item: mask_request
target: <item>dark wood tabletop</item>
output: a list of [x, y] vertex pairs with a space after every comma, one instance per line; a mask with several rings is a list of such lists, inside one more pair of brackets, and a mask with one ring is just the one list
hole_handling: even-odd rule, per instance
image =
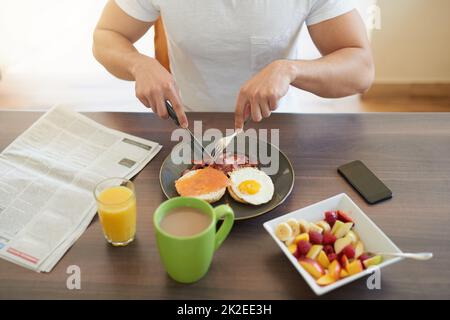
[[[317, 298], [261, 225], [266, 221], [342, 192], [347, 193], [392, 240], [405, 252], [433, 251], [435, 257], [428, 262], [404, 261], [382, 269], [381, 290], [368, 290], [365, 277], [332, 292], [321, 298], [388, 299], [438, 298], [450, 299], [450, 114], [331, 114], [309, 115], [276, 114], [255, 127], [280, 129], [280, 147], [292, 162], [296, 177], [294, 188], [289, 198], [277, 209], [254, 219], [236, 222], [231, 234], [216, 254], [208, 274], [196, 284], [185, 285], [174, 282], [165, 273], [156, 248], [152, 223], [153, 212], [165, 198], [160, 189], [158, 175], [162, 162], [176, 142], [170, 141], [172, 122], [159, 120], [149, 113], [86, 113], [89, 117], [107, 126], [162, 143], [163, 149], [135, 178], [138, 203], [138, 228], [135, 242], [124, 248], [114, 248], [106, 243], [97, 218], [49, 274], [39, 274], [0, 259], [0, 299], [26, 298], [37, 299], [55, 298], [60, 299], [82, 298], [93, 299], [105, 298], [144, 299], [308, 299]], [[372, 206], [367, 204], [336, 172], [338, 166], [356, 159], [363, 160], [393, 191], [394, 199]], [[41, 113], [0, 111], [0, 149], [4, 148], [37, 119]], [[233, 126], [232, 114], [195, 113], [188, 116], [192, 120], [203, 120], [203, 127], [229, 128]], [[81, 267], [81, 290], [66, 289], [67, 269], [71, 264]]]

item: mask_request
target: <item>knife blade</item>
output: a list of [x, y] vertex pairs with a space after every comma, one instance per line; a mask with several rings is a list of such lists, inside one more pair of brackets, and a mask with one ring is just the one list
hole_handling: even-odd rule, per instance
[[169, 116], [174, 122], [176, 126], [185, 130], [189, 133], [194, 142], [194, 146], [200, 151], [203, 157], [203, 154], [206, 154], [212, 162], [214, 159], [210, 153], [204, 148], [202, 144], [195, 136], [189, 128], [183, 128], [181, 127], [177, 116], [169, 100], [165, 100], [165, 102], [167, 110]]

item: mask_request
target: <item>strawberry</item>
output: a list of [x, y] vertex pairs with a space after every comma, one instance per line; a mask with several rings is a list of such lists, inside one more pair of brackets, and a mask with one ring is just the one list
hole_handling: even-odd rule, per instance
[[335, 225], [334, 224], [338, 218], [336, 211], [328, 211], [326, 212], [325, 213], [325, 221], [329, 224], [331, 228]]
[[349, 259], [353, 259], [355, 256], [355, 250], [354, 248], [351, 244], [347, 246], [343, 249], [343, 254]]
[[309, 238], [311, 243], [314, 244], [322, 244], [323, 237], [322, 234], [316, 231], [310, 231], [309, 234]]
[[297, 249], [296, 253], [299, 257], [304, 256], [306, 255], [311, 248], [312, 247], [311, 243], [308, 242], [304, 240], [301, 240], [297, 245]]
[[331, 262], [337, 259], [337, 255], [334, 253], [329, 253], [327, 256], [330, 262]]
[[359, 258], [360, 261], [363, 262], [365, 261], [363, 260], [366, 260], [370, 258], [370, 257], [367, 253], [363, 253]]
[[333, 254], [335, 253], [334, 248], [332, 245], [325, 245], [323, 249], [326, 254], [328, 255], [333, 253]]
[[325, 232], [323, 236], [322, 244], [323, 243], [325, 245], [334, 245], [334, 244], [336, 240], [337, 239], [335, 235], [334, 235], [330, 232]]

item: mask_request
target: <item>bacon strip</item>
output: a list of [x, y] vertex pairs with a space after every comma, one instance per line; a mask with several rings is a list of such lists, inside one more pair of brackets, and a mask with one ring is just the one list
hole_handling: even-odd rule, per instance
[[258, 167], [258, 161], [251, 161], [246, 155], [236, 154], [231, 155], [225, 155], [218, 158], [215, 163], [211, 164], [207, 162], [202, 162], [198, 163], [193, 161], [193, 166], [189, 169], [183, 171], [182, 175], [183, 175], [192, 170], [203, 169], [201, 168], [210, 167], [219, 170], [226, 174], [231, 172], [240, 168], [249, 167]]

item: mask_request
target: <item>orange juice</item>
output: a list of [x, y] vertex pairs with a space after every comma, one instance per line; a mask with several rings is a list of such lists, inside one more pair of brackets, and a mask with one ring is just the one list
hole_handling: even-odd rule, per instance
[[114, 245], [125, 245], [131, 242], [134, 238], [136, 230], [136, 199], [133, 190], [124, 186], [113, 186], [107, 188], [100, 192], [97, 198], [98, 202], [98, 211], [104, 234], [109, 242]]

